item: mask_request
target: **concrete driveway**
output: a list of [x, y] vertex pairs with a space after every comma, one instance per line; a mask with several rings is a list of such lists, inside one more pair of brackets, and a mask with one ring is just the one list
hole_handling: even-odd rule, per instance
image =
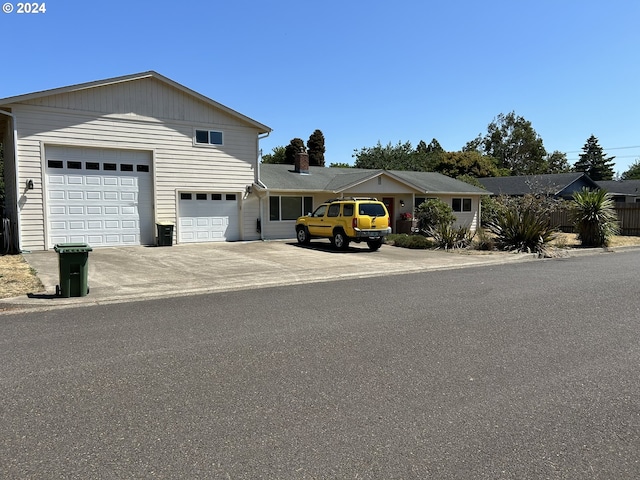
[[24, 254], [24, 258], [37, 273], [47, 292], [22, 297], [0, 300], [0, 308], [10, 306], [36, 308], [137, 300], [147, 298], [183, 295], [291, 284], [318, 282], [340, 279], [391, 275], [412, 272], [531, 260], [534, 256], [494, 252], [490, 254], [475, 253], [469, 254], [406, 249], [385, 245], [377, 252], [370, 252], [365, 245], [354, 244], [346, 251], [335, 251], [328, 242], [318, 241], [303, 247], [290, 240], [284, 241], [184, 244], [167, 247], [109, 247], [95, 248], [89, 255], [88, 281], [91, 292], [86, 297], [62, 298], [54, 296], [58, 279], [58, 255], [53, 251], [38, 251]]

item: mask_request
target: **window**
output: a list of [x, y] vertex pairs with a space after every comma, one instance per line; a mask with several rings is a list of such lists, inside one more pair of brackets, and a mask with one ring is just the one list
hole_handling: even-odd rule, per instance
[[226, 198], [227, 201], [236, 201], [237, 197], [236, 198], [236, 194], [226, 194], [225, 198]]
[[290, 196], [273, 196], [269, 198], [269, 219], [272, 221], [279, 221], [294, 220], [310, 211], [312, 207], [312, 197]]
[[212, 200], [213, 200], [217, 201], [222, 200], [222, 194], [212, 194]]
[[223, 132], [219, 131], [204, 130], [200, 130], [196, 129], [195, 132], [195, 144], [216, 145], [223, 145]]
[[455, 212], [472, 212], [472, 202], [471, 198], [452, 198], [452, 210]]
[[140, 172], [149, 172], [149, 166], [147, 165], [137, 165], [136, 168], [137, 171]]
[[207, 194], [205, 193], [197, 193], [196, 196], [196, 200], [207, 200]]
[[132, 164], [121, 164], [120, 166], [120, 170], [123, 171], [133, 171], [134, 169]]
[[51, 168], [63, 168], [63, 161], [55, 160], [48, 160], [48, 167]]
[[70, 169], [81, 169], [82, 167], [82, 162], [78, 161], [68, 161], [67, 164], [67, 168]]
[[269, 213], [270, 221], [280, 221], [280, 197], [274, 196], [269, 198]]
[[361, 203], [359, 207], [360, 209], [360, 214], [363, 215], [372, 216], [370, 217], [384, 216], [386, 213], [383, 206], [378, 203]]
[[97, 162], [86, 162], [86, 169], [89, 170], [99, 170], [100, 168], [100, 164]]
[[117, 170], [117, 165], [114, 163], [104, 163], [103, 168], [106, 171], [113, 171]]
[[327, 217], [338, 217], [340, 213], [340, 204], [333, 204], [329, 206], [327, 214]]
[[192, 198], [192, 194], [190, 193], [181, 193], [180, 195], [180, 199], [183, 200], [191, 200]]
[[343, 215], [346, 217], [352, 217], [354, 213], [354, 204], [350, 203], [346, 203], [348, 204], [344, 204], [343, 209]]

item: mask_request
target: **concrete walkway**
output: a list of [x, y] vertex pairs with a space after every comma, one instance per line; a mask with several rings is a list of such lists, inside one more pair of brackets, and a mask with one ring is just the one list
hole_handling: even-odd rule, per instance
[[170, 247], [109, 247], [95, 248], [89, 255], [88, 280], [90, 292], [86, 297], [61, 298], [55, 295], [58, 278], [58, 254], [53, 251], [25, 253], [24, 257], [44, 284], [47, 292], [0, 300], [0, 310], [66, 307], [76, 305], [98, 304], [262, 287], [390, 275], [433, 270], [527, 261], [534, 259], [534, 255], [493, 252], [455, 253], [440, 251], [412, 250], [385, 245], [377, 252], [370, 252], [364, 244], [354, 244], [345, 252], [334, 250], [328, 242], [318, 241], [307, 247], [297, 245], [294, 240], [284, 241], [190, 244], [175, 245]]

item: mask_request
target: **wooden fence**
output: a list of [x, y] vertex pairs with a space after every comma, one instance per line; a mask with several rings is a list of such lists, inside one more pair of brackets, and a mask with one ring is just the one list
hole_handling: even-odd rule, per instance
[[[628, 236], [640, 236], [640, 205], [636, 204], [625, 204], [623, 205], [616, 205], [616, 211], [621, 230], [621, 235]], [[570, 220], [569, 212], [566, 210], [560, 210], [551, 214], [551, 218], [552, 224], [556, 225], [564, 232], [573, 232], [573, 226]]]

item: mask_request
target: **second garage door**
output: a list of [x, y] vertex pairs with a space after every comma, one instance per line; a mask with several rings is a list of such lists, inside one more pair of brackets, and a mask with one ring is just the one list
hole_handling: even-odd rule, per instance
[[238, 197], [237, 193], [217, 193], [185, 192], [180, 194], [179, 202], [178, 229], [178, 242], [184, 243], [225, 241], [235, 241], [240, 239]]

